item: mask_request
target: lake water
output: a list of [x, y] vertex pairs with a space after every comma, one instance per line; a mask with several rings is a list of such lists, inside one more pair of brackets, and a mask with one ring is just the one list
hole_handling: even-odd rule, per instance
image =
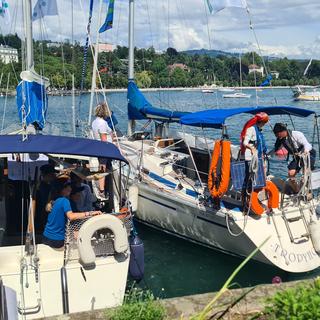
[[[139, 233], [145, 244], [145, 278], [141, 285], [151, 289], [156, 296], [169, 297], [201, 293], [218, 290], [237, 266], [241, 263], [242, 259], [214, 251], [179, 239], [141, 225], [137, 225]], [[250, 99], [222, 99], [221, 93], [205, 94], [199, 91], [160, 91], [144, 93], [148, 100], [156, 106], [183, 111], [199, 111], [205, 109], [263, 105], [287, 105], [310, 109], [317, 112], [320, 107], [320, 103], [314, 102], [293, 102], [291, 89], [266, 89], [256, 95], [255, 90], [248, 90], [244, 92], [253, 94]], [[270, 266], [255, 262], [250, 262], [239, 274], [234, 281], [241, 287], [264, 283], [271, 283], [272, 278], [277, 275], [285, 281], [316, 276], [320, 271], [316, 271], [300, 275], [288, 274]], [[60, 134], [70, 135], [72, 131], [72, 97], [49, 97], [48, 125], [53, 124], [60, 129]], [[106, 97], [118, 120], [118, 127], [125, 132], [127, 124], [126, 107], [126, 93], [109, 93]], [[9, 97], [6, 104], [3, 96], [0, 101], [0, 114], [5, 115], [1, 120], [1, 128], [16, 126], [18, 120], [14, 97]], [[250, 116], [245, 114], [227, 120], [228, 131], [233, 142], [238, 143], [240, 132], [244, 123]], [[310, 142], [312, 141], [313, 129], [313, 116], [306, 118], [293, 118], [295, 128], [305, 133]], [[82, 95], [81, 102], [79, 97], [76, 98], [76, 113], [83, 122], [87, 120], [89, 100], [89, 95]], [[271, 161], [271, 172], [286, 175], [286, 162]], [[264, 129], [267, 144], [271, 150], [274, 140], [270, 126]], [[286, 116], [275, 116], [271, 118], [271, 124], [281, 121], [290, 124], [290, 119]], [[220, 130], [210, 130], [205, 131], [206, 135], [218, 138], [221, 134]]]

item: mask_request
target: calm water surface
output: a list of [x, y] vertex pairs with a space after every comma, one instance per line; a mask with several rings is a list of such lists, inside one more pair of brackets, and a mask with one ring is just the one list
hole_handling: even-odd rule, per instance
[[[145, 262], [146, 274], [142, 285], [153, 290], [154, 294], [164, 297], [169, 297], [200, 293], [218, 290], [237, 266], [241, 263], [242, 259], [214, 251], [179, 239], [141, 225], [137, 225], [139, 234], [144, 241], [145, 247]], [[313, 110], [317, 112], [320, 107], [320, 103], [314, 102], [293, 102], [291, 90], [287, 89], [268, 89], [258, 93], [258, 98], [254, 90], [244, 91], [252, 94], [251, 99], [223, 99], [220, 94], [204, 94], [198, 91], [164, 91], [144, 93], [148, 100], [156, 106], [183, 111], [197, 111], [208, 109], [262, 105], [289, 105]], [[319, 270], [310, 273], [299, 275], [288, 274], [270, 266], [255, 262], [250, 262], [239, 274], [234, 281], [240, 286], [246, 286], [270, 282], [275, 275], [279, 276], [285, 281], [309, 277], [320, 274]], [[49, 97], [48, 127], [52, 125], [57, 126], [56, 134], [70, 135], [72, 131], [72, 97]], [[109, 93], [107, 97], [110, 105], [117, 117], [119, 128], [125, 132], [127, 124], [126, 108], [126, 93]], [[7, 102], [3, 96], [0, 101], [0, 114], [5, 114], [1, 121], [1, 128], [15, 127], [18, 120], [15, 103], [15, 98], [8, 98]], [[238, 143], [240, 132], [244, 123], [250, 116], [246, 115], [240, 115], [227, 121], [230, 137], [233, 142]], [[313, 126], [313, 119], [311, 115], [309, 118], [293, 118], [295, 128], [302, 131], [312, 142]], [[76, 114], [83, 122], [87, 121], [89, 99], [89, 95], [82, 95], [81, 100], [77, 96], [76, 103]], [[271, 166], [271, 171], [276, 174], [286, 175], [286, 162], [272, 161]], [[275, 141], [270, 127], [264, 129], [267, 144], [270, 149]], [[290, 124], [290, 119], [285, 116], [273, 116], [270, 124], [280, 121]], [[217, 130], [205, 130], [206, 135], [213, 137], [219, 137], [221, 132]], [[191, 130], [197, 133], [197, 128]]]

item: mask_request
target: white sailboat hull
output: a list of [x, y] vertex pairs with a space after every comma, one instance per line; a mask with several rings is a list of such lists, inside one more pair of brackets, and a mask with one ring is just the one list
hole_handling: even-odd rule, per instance
[[[20, 246], [0, 247], [0, 254], [1, 258], [0, 265], [0, 272], [2, 279], [4, 285], [16, 291], [19, 311], [19, 318], [24, 319], [33, 319], [63, 314], [63, 307], [61, 273], [61, 268], [63, 265], [63, 251], [53, 249], [48, 246], [39, 244], [38, 249], [39, 263], [38, 282], [36, 276], [35, 269], [28, 265], [21, 276], [21, 264], [20, 257], [25, 248]], [[129, 262], [129, 257], [122, 256], [121, 260], [111, 256], [107, 257], [97, 258], [94, 267], [85, 269], [78, 261], [69, 262], [66, 267], [69, 305], [69, 312], [71, 313], [117, 306], [121, 304], [124, 296]], [[31, 256], [31, 260], [27, 259], [27, 262], [33, 261]]]
[[[286, 271], [297, 273], [310, 271], [320, 266], [320, 259], [313, 246], [311, 240], [303, 237], [296, 243], [291, 242], [285, 223], [280, 211], [276, 210], [272, 220], [266, 214], [260, 217], [249, 216], [246, 221], [241, 211], [237, 208], [229, 211], [224, 208], [217, 210], [199, 205], [196, 201], [188, 201], [176, 195], [171, 195], [160, 189], [153, 188], [141, 182], [138, 186], [139, 194], [136, 216], [141, 222], [181, 238], [234, 255], [246, 257], [258, 246], [262, 244], [265, 239], [270, 238], [253, 259], [265, 263], [274, 265]], [[295, 236], [300, 237], [302, 231], [306, 232], [301, 219], [291, 228]], [[233, 236], [228, 230], [226, 214], [230, 215], [228, 222], [231, 231], [240, 236]], [[297, 215], [299, 210], [295, 209], [291, 215]], [[304, 213], [307, 218], [307, 208]]]

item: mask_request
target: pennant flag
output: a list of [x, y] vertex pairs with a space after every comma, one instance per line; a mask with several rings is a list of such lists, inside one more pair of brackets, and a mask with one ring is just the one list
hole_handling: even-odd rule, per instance
[[38, 0], [33, 10], [32, 20], [34, 21], [38, 19], [40, 19], [47, 15], [58, 15], [57, 3], [56, 0]]
[[100, 27], [99, 32], [100, 33], [101, 33], [112, 28], [113, 26], [113, 21], [114, 5], [114, 1], [116, 0], [110, 0], [109, 3], [107, 14], [104, 24]]
[[272, 75], [270, 73], [269, 75], [267, 75], [266, 79], [260, 84], [260, 88], [261, 87], [269, 85], [272, 79]]
[[226, 8], [231, 7], [235, 7], [247, 9], [247, 5], [246, 0], [207, 0], [207, 2], [210, 13], [216, 13]]
[[0, 0], [0, 16], [5, 19], [5, 24], [10, 24], [11, 20], [10, 18], [9, 7], [8, 2], [5, 0]]

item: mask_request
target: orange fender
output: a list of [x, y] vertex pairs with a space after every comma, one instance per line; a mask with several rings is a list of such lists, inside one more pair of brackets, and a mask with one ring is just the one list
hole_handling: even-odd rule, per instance
[[[225, 141], [217, 140], [215, 143], [212, 155], [212, 158], [209, 171], [208, 180], [208, 186], [210, 193], [213, 198], [221, 198], [225, 193], [228, 189], [230, 178], [230, 172], [231, 150], [231, 141]], [[218, 184], [218, 180], [217, 167], [221, 157], [221, 176], [219, 186]]]
[[258, 215], [262, 215], [265, 211], [265, 209], [261, 204], [258, 197], [259, 192], [263, 191], [264, 189], [268, 194], [268, 203], [267, 205], [269, 209], [274, 208], [278, 208], [279, 204], [279, 192], [277, 187], [274, 183], [270, 181], [266, 181], [266, 187], [259, 189], [254, 190], [252, 193], [251, 200], [251, 209], [254, 213]]

